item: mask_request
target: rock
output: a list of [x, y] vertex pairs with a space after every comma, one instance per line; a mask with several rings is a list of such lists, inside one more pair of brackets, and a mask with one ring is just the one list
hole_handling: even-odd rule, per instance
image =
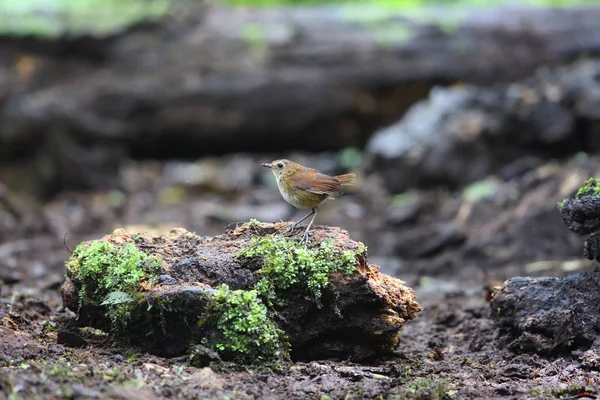
[[57, 333], [57, 344], [61, 344], [68, 347], [79, 348], [84, 348], [88, 346], [88, 342], [81, 336], [74, 333], [65, 331], [62, 331]]
[[[43, 350], [42, 346], [30, 335], [24, 332], [13, 330], [0, 325], [0, 360], [7, 362], [11, 360], [22, 358], [27, 359], [38, 357], [42, 354]], [[9, 359], [4, 358], [5, 356]]]
[[165, 274], [163, 274], [159, 276], [159, 280], [158, 283], [162, 285], [173, 285], [177, 283], [177, 282], [171, 275]]
[[201, 345], [194, 345], [189, 349], [190, 359], [190, 364], [196, 368], [208, 366], [212, 362], [219, 361], [221, 360], [217, 352], [206, 347]]
[[508, 280], [494, 296], [490, 303], [492, 317], [499, 327], [499, 344], [520, 352], [533, 352], [543, 355], [554, 355], [565, 354], [576, 349], [588, 350], [600, 331], [600, 268], [591, 272], [571, 275], [564, 278], [525, 278], [519, 277]]
[[315, 359], [333, 357], [356, 359], [381, 355], [391, 351], [397, 343], [399, 332], [405, 321], [414, 318], [421, 308], [415, 299], [414, 292], [399, 280], [380, 273], [379, 267], [368, 263], [364, 244], [351, 240], [347, 232], [338, 228], [315, 227], [307, 247], [301, 246], [296, 238], [282, 235], [290, 224], [249, 222], [237, 227], [222, 235], [210, 238], [201, 237], [181, 229], [175, 229], [161, 236], [117, 230], [99, 241], [86, 242], [77, 247], [67, 264], [67, 278], [62, 288], [63, 303], [70, 308], [76, 306], [79, 324], [111, 330], [115, 336], [154, 354], [173, 356], [184, 354], [190, 347], [199, 345], [212, 352], [204, 363], [219, 358], [250, 362], [272, 358], [286, 358], [289, 350], [293, 359]]
[[397, 254], [407, 258], [421, 258], [430, 257], [439, 253], [449, 248], [457, 247], [465, 243], [466, 237], [463, 232], [456, 228], [455, 224], [451, 223], [439, 224], [434, 226], [428, 231], [416, 230], [406, 235], [403, 235], [402, 240], [398, 241], [394, 249]]
[[559, 206], [563, 220], [569, 229], [581, 235], [589, 235], [584, 245], [584, 255], [587, 259], [600, 261], [600, 180], [596, 178], [590, 178], [577, 192], [574, 196], [565, 199], [559, 203]]
[[[510, 177], [523, 168], [530, 168], [542, 159], [564, 156], [578, 150], [590, 152], [597, 151], [600, 147], [593, 128], [600, 118], [600, 84], [596, 78], [600, 70], [600, 62], [581, 62], [571, 66], [552, 69], [542, 68], [532, 77], [516, 83], [484, 88], [471, 85], [451, 88], [437, 88], [431, 91], [429, 98], [413, 106], [399, 122], [377, 132], [368, 142], [366, 156], [369, 168], [381, 171], [389, 191], [400, 192], [416, 186], [443, 184], [451, 187], [462, 186], [495, 173], [503, 173]], [[516, 161], [526, 156], [530, 161], [521, 165], [514, 165]], [[581, 130], [582, 123], [591, 128]]]
[[[500, 329], [500, 343], [516, 351], [534, 352], [545, 355], [559, 354], [575, 350], [591, 350], [582, 356], [590, 365], [596, 363], [596, 348], [590, 349], [600, 331], [600, 265], [594, 271], [570, 275], [564, 278], [511, 278], [494, 294], [490, 304], [492, 315]], [[559, 202], [558, 206], [564, 222], [570, 230], [580, 234], [591, 234], [586, 241], [584, 255], [589, 259], [600, 259], [598, 234], [600, 230], [600, 180], [591, 177], [575, 194]]]

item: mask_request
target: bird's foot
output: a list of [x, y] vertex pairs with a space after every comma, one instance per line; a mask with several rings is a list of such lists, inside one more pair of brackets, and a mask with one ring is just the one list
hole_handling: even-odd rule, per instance
[[292, 223], [292, 225], [282, 233], [285, 235], [290, 234], [297, 228], [297, 223]]
[[306, 245], [308, 244], [309, 239], [312, 232], [308, 229], [306, 229], [300, 240], [300, 243]]

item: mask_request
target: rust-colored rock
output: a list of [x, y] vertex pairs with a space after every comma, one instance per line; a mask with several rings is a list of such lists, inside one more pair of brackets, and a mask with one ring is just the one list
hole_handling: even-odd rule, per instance
[[[234, 290], [252, 290], [261, 278], [262, 257], [240, 258], [239, 251], [251, 244], [252, 239], [279, 236], [289, 227], [289, 223], [247, 223], [216, 237], [201, 237], [182, 229], [173, 229], [161, 235], [135, 234], [119, 229], [100, 240], [119, 246], [134, 242], [137, 248], [157, 257], [164, 263], [155, 286], [141, 285], [140, 290], [146, 294], [144, 302], [130, 315], [126, 330], [118, 334], [147, 351], [164, 355], [182, 354], [192, 345], [212, 335], [199, 323], [217, 286], [224, 283]], [[270, 319], [283, 331], [291, 346], [291, 358], [296, 359], [316, 359], [330, 357], [357, 359], [381, 355], [392, 350], [397, 343], [399, 332], [406, 320], [413, 319], [421, 309], [415, 298], [413, 289], [405, 286], [403, 281], [381, 273], [378, 266], [369, 264], [363, 244], [350, 239], [348, 232], [339, 228], [315, 227], [307, 248], [314, 248], [324, 241], [331, 241], [335, 255], [355, 253], [355, 268], [351, 274], [340, 271], [331, 273], [328, 283], [317, 300], [302, 288], [303, 281], [277, 292], [283, 302], [269, 306]], [[85, 324], [104, 327], [109, 325], [101, 305], [83, 303], [79, 312], [79, 320]], [[70, 276], [62, 287], [63, 300], [66, 305], [79, 304], [77, 278]]]

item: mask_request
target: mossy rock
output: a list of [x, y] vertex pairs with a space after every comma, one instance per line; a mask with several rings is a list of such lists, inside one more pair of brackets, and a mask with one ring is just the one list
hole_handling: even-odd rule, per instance
[[600, 196], [600, 179], [596, 178], [589, 178], [580, 189], [576, 193], [575, 197], [580, 198], [586, 196]]
[[558, 203], [558, 207], [562, 217], [569, 230], [581, 235], [589, 235], [584, 245], [584, 256], [591, 260], [600, 260], [600, 179], [596, 178], [589, 178], [577, 191], [574, 195], [563, 200]]
[[199, 345], [218, 352], [221, 358], [247, 363], [291, 357], [295, 359], [314, 359], [332, 357], [359, 359], [387, 353], [395, 347], [400, 330], [405, 321], [414, 318], [420, 309], [412, 290], [399, 280], [380, 273], [379, 267], [368, 264], [366, 247], [361, 243], [351, 240], [347, 232], [338, 228], [315, 228], [308, 246], [301, 245], [296, 237], [283, 235], [289, 223], [270, 224], [251, 221], [222, 235], [210, 238], [198, 236], [183, 229], [174, 229], [161, 235], [128, 232], [120, 229], [98, 241], [81, 243], [67, 262], [67, 278], [62, 288], [63, 304], [77, 313], [79, 323], [109, 330], [118, 339], [159, 355], [172, 356], [184, 354], [190, 346]]

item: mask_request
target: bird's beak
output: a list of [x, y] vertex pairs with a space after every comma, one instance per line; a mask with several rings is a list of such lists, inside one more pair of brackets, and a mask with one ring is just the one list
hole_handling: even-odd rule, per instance
[[272, 168], [272, 164], [270, 163], [265, 163], [261, 164], [263, 167]]

